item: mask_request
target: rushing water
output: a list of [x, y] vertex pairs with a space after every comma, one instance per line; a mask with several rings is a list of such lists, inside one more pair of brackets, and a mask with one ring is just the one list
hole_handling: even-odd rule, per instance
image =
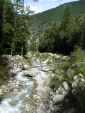
[[32, 91], [33, 81], [30, 79], [29, 79], [23, 75], [23, 72], [19, 72], [16, 76], [14, 81], [13, 80], [11, 84], [12, 84], [13, 86], [13, 82], [16, 81], [16, 83], [14, 83], [15, 84], [15, 88], [13, 87], [11, 94], [10, 94], [5, 98], [3, 99], [0, 105], [0, 113], [22, 113], [22, 110], [24, 106], [24, 100], [29, 97], [32, 93]]
[[[31, 108], [32, 109], [30, 106], [30, 102], [28, 101], [34, 101], [30, 99], [32, 99], [35, 98], [39, 100], [38, 103], [35, 101], [36, 105], [36, 111], [32, 112], [33, 113], [46, 113], [47, 109], [46, 111], [46, 106], [44, 105], [44, 101], [46, 101], [48, 88], [47, 83], [48, 85], [48, 80], [49, 74], [46, 72], [48, 72], [48, 68], [46, 64], [43, 63], [38, 60], [33, 59], [32, 62], [32, 67], [29, 67], [29, 65], [25, 66], [27, 64], [25, 63], [24, 62], [24, 66], [27, 68], [24, 70], [20, 67], [17, 68], [17, 66], [16, 59], [12, 57], [12, 60], [10, 60], [10, 64], [12, 64], [11, 66], [13, 70], [10, 70], [16, 74], [16, 76], [11, 80], [9, 80], [7, 87], [8, 91], [5, 95], [5, 96], [2, 100], [0, 104], [0, 113], [29, 113], [29, 109]], [[21, 61], [22, 59], [22, 57], [20, 61], [20, 59], [19, 57], [20, 62], [20, 66], [22, 65]], [[36, 86], [33, 85], [36, 83]], [[35, 92], [33, 95], [34, 90]], [[19, 63], [18, 64], [19, 66]], [[32, 76], [29, 76], [30, 75]], [[31, 98], [32, 97], [34, 98]]]
[[[23, 57], [19, 56], [14, 56], [16, 57], [11, 56], [9, 62], [11, 68], [10, 70], [10, 74], [12, 73], [12, 79], [9, 80], [7, 86], [3, 87], [0, 88], [0, 96], [2, 93], [4, 97], [0, 103], [0, 113], [48, 113], [55, 112], [55, 110], [59, 111], [59, 104], [57, 107], [55, 103], [59, 103], [64, 100], [64, 98], [67, 94], [69, 90], [68, 84], [65, 82], [63, 82], [62, 86], [60, 86], [56, 92], [52, 92], [49, 87], [49, 82], [51, 77], [55, 75], [54, 74], [53, 72], [55, 68], [54, 61], [56, 60], [47, 57], [47, 59], [43, 60], [40, 59], [32, 56], [29, 59], [31, 63], [28, 63], [27, 60], [23, 60]], [[72, 109], [73, 110], [67, 111], [66, 109], [65, 113], [72, 113], [74, 112], [69, 112], [74, 110]], [[3, 93], [3, 90], [5, 90], [6, 94]], [[2, 92], [1, 94], [1, 89], [3, 89]], [[51, 97], [49, 98], [49, 93]], [[13, 75], [14, 75], [16, 76], [13, 77]], [[59, 55], [58, 58], [60, 58]], [[0, 99], [1, 101], [1, 96]], [[51, 62], [48, 62], [49, 61]]]

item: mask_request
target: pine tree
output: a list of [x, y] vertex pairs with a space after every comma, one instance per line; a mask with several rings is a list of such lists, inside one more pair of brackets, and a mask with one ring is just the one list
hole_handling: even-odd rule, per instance
[[1, 35], [0, 40], [1, 44], [0, 45], [0, 54], [6, 54], [8, 50], [6, 49], [10, 48], [11, 42], [13, 38], [13, 29], [14, 25], [13, 27], [14, 24], [13, 17], [14, 19], [13, 14], [14, 16], [14, 11], [13, 6], [10, 0], [4, 0], [2, 1], [4, 2], [0, 1], [1, 4], [0, 5], [1, 16], [0, 14], [1, 18], [0, 19], [1, 25], [0, 23], [1, 30], [0, 28], [1, 32], [0, 30]]
[[24, 5], [24, 0], [15, 0], [15, 4], [14, 2], [15, 6], [16, 14], [14, 19], [15, 23], [15, 33], [14, 37], [15, 37], [13, 42], [12, 47], [14, 50], [14, 54], [20, 54], [21, 55], [26, 54], [27, 48], [27, 41], [29, 37], [29, 33], [30, 35], [29, 30], [29, 18], [28, 14], [29, 10], [25, 12]]
[[[4, 4], [4, 0], [0, 0], [0, 42], [2, 42], [3, 35], [3, 10]], [[1, 53], [2, 48], [2, 43], [0, 45], [0, 55], [2, 52]]]
[[67, 26], [69, 23], [71, 15], [69, 7], [66, 7], [64, 11], [63, 19], [61, 23], [61, 29], [66, 30]]

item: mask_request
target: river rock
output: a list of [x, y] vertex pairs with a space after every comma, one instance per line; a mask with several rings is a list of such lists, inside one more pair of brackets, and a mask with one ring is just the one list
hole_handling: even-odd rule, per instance
[[54, 95], [53, 100], [54, 103], [59, 103], [63, 101], [65, 96], [66, 95], [56, 94], [58, 95]]

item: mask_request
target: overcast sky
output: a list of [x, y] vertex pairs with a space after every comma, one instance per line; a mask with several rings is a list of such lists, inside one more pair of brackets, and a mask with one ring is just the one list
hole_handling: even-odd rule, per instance
[[29, 5], [31, 10], [35, 11], [35, 13], [41, 12], [55, 7], [61, 4], [68, 2], [75, 1], [79, 1], [77, 0], [25, 0], [25, 4]]

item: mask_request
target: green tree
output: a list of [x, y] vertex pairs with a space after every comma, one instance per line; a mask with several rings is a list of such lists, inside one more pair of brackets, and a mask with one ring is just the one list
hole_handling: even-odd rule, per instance
[[5, 7], [4, 14], [4, 19], [3, 30], [4, 34], [4, 38], [3, 42], [4, 40], [4, 45], [3, 45], [5, 50], [5, 54], [10, 54], [11, 44], [13, 40], [14, 36], [14, 17], [15, 13], [14, 8], [10, 0], [7, 4], [5, 1], [5, 4], [4, 9]]
[[27, 15], [18, 15], [16, 18], [16, 24], [15, 33], [16, 35], [14, 36], [16, 36], [14, 41], [15, 43], [15, 51], [18, 55], [18, 53], [24, 55], [22, 54], [26, 54], [28, 47], [27, 49], [28, 45], [28, 42], [27, 44], [29, 37], [30, 34], [29, 29], [29, 20], [28, 22], [29, 18]]
[[69, 7], [65, 7], [65, 8], [62, 20], [61, 25], [61, 29], [66, 30], [68, 29], [66, 29], [68, 24], [69, 24], [71, 16], [70, 10]]
[[15, 10], [16, 10], [15, 21], [15, 33], [14, 38], [15, 36], [13, 43], [12, 42], [12, 47], [14, 50], [14, 54], [19, 54], [23, 55], [26, 54], [28, 47], [28, 42], [27, 44], [29, 37], [30, 34], [29, 29], [29, 14], [30, 10], [28, 8], [26, 9], [24, 8], [24, 4], [20, 4], [24, 2], [20, 2], [24, 0], [19, 1], [21, 0], [19, 0], [18, 3], [15, 4], [18, 4]]
[[10, 48], [11, 42], [13, 37], [13, 33], [14, 29], [13, 31], [14, 24], [14, 20], [13, 22], [14, 18], [14, 11], [13, 6], [10, 0], [3, 0], [3, 2], [0, 1], [1, 2], [0, 6], [1, 8], [1, 12], [2, 12], [0, 16], [1, 16], [0, 21], [1, 23], [2, 21], [1, 27], [0, 25], [1, 29], [1, 34], [0, 43], [1, 41], [0, 48], [0, 54], [3, 54], [7, 52], [7, 48]]
[[[1, 42], [2, 36], [3, 34], [2, 35], [3, 23], [3, 10], [4, 4], [4, 0], [0, 0], [0, 42]], [[1, 44], [0, 45], [0, 50], [1, 48]]]
[[1, 28], [0, 31], [1, 35], [0, 42], [1, 42], [0, 47], [0, 54], [25, 54], [27, 50], [27, 41], [30, 33], [29, 32], [29, 18], [28, 13], [29, 15], [29, 10], [27, 9], [26, 11], [24, 8], [24, 0], [17, 0], [13, 1], [13, 2], [12, 4], [11, 0], [3, 0], [3, 1], [1, 0], [0, 3], [1, 3], [0, 6], [0, 15], [1, 13], [0, 18], [1, 16], [0, 20], [0, 24], [1, 22], [0, 27]]

